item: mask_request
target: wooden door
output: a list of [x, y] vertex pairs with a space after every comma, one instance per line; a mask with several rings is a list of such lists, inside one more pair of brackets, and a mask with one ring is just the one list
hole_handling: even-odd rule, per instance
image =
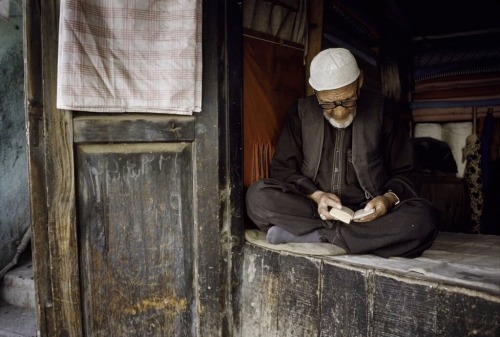
[[231, 336], [234, 318], [232, 288], [237, 282], [242, 233], [241, 216], [241, 37], [241, 5], [221, 1], [203, 5], [203, 111], [193, 116], [138, 114], [97, 114], [58, 110], [56, 106], [57, 45], [59, 0], [25, 0], [26, 116], [28, 128], [30, 191], [38, 327], [42, 336]]
[[[77, 219], [84, 332], [89, 336], [190, 336], [196, 305], [194, 290], [193, 180], [193, 160], [194, 118], [182, 118], [119, 115], [121, 116], [103, 116], [77, 117], [73, 119], [76, 160], [78, 214]], [[131, 135], [127, 134], [132, 130], [125, 125], [135, 124]], [[155, 134], [155, 140], [145, 136]]]

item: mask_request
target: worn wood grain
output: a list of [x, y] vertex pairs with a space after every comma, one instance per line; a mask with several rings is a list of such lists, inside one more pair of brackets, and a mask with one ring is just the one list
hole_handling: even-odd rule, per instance
[[244, 230], [243, 219], [244, 200], [243, 177], [243, 148], [242, 104], [243, 96], [242, 89], [243, 85], [242, 26], [243, 17], [242, 2], [227, 1], [226, 6], [226, 26], [230, 28], [225, 30], [226, 38], [225, 46], [227, 83], [226, 99], [227, 103], [225, 112], [227, 120], [224, 124], [225, 148], [223, 171], [224, 175], [223, 184], [228, 192], [227, 198], [223, 199], [222, 204], [224, 223], [225, 240], [226, 246], [223, 258], [226, 262], [226, 284], [225, 289], [226, 295], [225, 314], [223, 320], [223, 336], [238, 337], [239, 317], [239, 311], [240, 303], [237, 290], [241, 281], [241, 275], [243, 259]]
[[[280, 253], [247, 243], [244, 248], [244, 266], [241, 289], [242, 309], [241, 319], [245, 336], [269, 336], [258, 329], [258, 322], [269, 325], [268, 320], [277, 321], [277, 330], [273, 336], [395, 336], [399, 337], [428, 336], [475, 336], [496, 337], [500, 335], [500, 297], [486, 289], [477, 289], [472, 286], [427, 276], [403, 268], [399, 272], [397, 267], [390, 270], [385, 269], [378, 263], [412, 265], [413, 259], [382, 259], [374, 256], [314, 257], [297, 256], [286, 253]], [[266, 301], [261, 300], [264, 281], [269, 282], [270, 276], [255, 277], [258, 265], [263, 266], [272, 265], [279, 269], [278, 280], [272, 287], [279, 288], [279, 293], [271, 295], [271, 299]], [[447, 242], [437, 242], [436, 253], [446, 251]], [[321, 275], [316, 295], [312, 292], [317, 281], [317, 274]], [[270, 312], [274, 314], [277, 309], [278, 317], [267, 317], [265, 313]], [[371, 259], [372, 263], [358, 262], [364, 258]], [[447, 258], [443, 257], [442, 265], [447, 264]], [[472, 246], [464, 246], [459, 251], [466, 250]], [[259, 306], [257, 310], [252, 307], [256, 302]], [[486, 247], [482, 251], [492, 251]], [[274, 307], [277, 300], [279, 308]]]
[[194, 117], [190, 116], [178, 116], [135, 114], [116, 114], [114, 115], [88, 115], [78, 116], [74, 118], [74, 143], [81, 143], [110, 142], [150, 142], [173, 141], [190, 141], [194, 140]]
[[195, 258], [192, 248], [193, 239], [192, 172], [192, 143], [176, 143], [93, 145], [78, 145], [79, 216], [82, 286], [84, 302], [84, 325], [87, 336], [190, 336], [193, 322], [194, 297], [193, 280], [193, 262]]
[[44, 126], [45, 146], [45, 175], [47, 191], [46, 197], [47, 217], [46, 229], [48, 233], [47, 245], [50, 252], [50, 258], [51, 302], [45, 303], [46, 308], [50, 308], [52, 312], [48, 318], [51, 330], [47, 332], [48, 336], [82, 336], [81, 313], [76, 234], [74, 169], [72, 135], [72, 112], [57, 110], [56, 103], [57, 62], [59, 10], [59, 0], [40, 1], [41, 15], [41, 30]]
[[376, 275], [373, 282], [374, 293], [373, 296], [373, 316], [371, 324], [372, 335], [377, 336], [381, 335], [399, 337], [410, 336], [428, 336], [429, 332], [434, 330], [436, 322], [436, 306], [437, 294], [434, 285], [429, 283], [407, 282], [393, 278], [381, 275]]
[[273, 337], [278, 335], [278, 321], [280, 302], [280, 292], [281, 282], [279, 277], [280, 261], [279, 253], [257, 247], [250, 245], [245, 245], [244, 250], [244, 256], [241, 280], [240, 308], [242, 317], [240, 330], [242, 337]]
[[348, 268], [335, 264], [325, 262], [321, 274], [321, 331], [320, 336], [338, 337], [349, 336], [367, 336], [368, 316], [370, 305], [371, 288], [369, 287], [367, 271], [362, 269]]
[[44, 156], [45, 152], [45, 145], [43, 139], [43, 96], [41, 56], [40, 11], [39, 1], [27, 0], [24, 4], [23, 22], [24, 28], [23, 46], [25, 63], [25, 81], [24, 85], [25, 99], [25, 117], [27, 132], [27, 148], [30, 209], [30, 222], [32, 237], [31, 242], [33, 269], [33, 274], [37, 290], [35, 294], [37, 324], [37, 328], [42, 336], [47, 336], [49, 331], [54, 331], [51, 325], [53, 312], [48, 305], [52, 300], [50, 273], [50, 255], [46, 246], [48, 241], [46, 193]]
[[324, 0], [311, 0], [308, 4], [307, 10], [308, 10], [307, 16], [308, 20], [308, 33], [307, 52], [305, 57], [306, 61], [305, 67], [306, 71], [305, 74], [306, 76], [304, 80], [306, 84], [306, 96], [309, 95], [314, 94], [313, 88], [309, 85], [308, 81], [310, 74], [310, 65], [313, 58], [322, 50], [323, 28], [323, 16]]
[[[59, 0], [45, 1], [33, 1], [34, 6], [40, 5], [41, 21], [39, 26], [41, 39], [40, 74], [43, 97], [39, 100], [44, 112], [34, 109], [30, 115], [32, 126], [30, 137], [34, 144], [40, 148], [38, 159], [34, 157], [32, 178], [43, 182], [35, 186], [41, 193], [33, 198], [36, 202], [33, 214], [42, 216], [36, 223], [35, 253], [39, 262], [38, 281], [42, 325], [41, 336], [65, 336], [100, 335], [107, 314], [103, 314], [104, 303], [113, 303], [115, 293], [105, 293], [111, 286], [104, 281], [110, 274], [99, 254], [89, 254], [101, 237], [91, 231], [77, 243], [77, 234], [81, 233], [76, 225], [75, 171], [73, 153], [73, 139], [82, 144], [97, 141], [92, 158], [100, 158], [104, 168], [113, 174], [114, 163], [103, 160], [109, 153], [102, 149], [101, 143], [166, 141], [180, 142], [195, 139], [192, 145], [192, 176], [181, 176], [178, 181], [184, 186], [196, 184], [191, 200], [193, 223], [186, 231], [192, 230], [191, 241], [183, 245], [183, 254], [189, 256], [188, 251], [192, 250], [192, 269], [195, 275], [188, 275], [182, 282], [184, 286], [192, 285], [192, 301], [186, 296], [187, 309], [184, 313], [183, 293], [174, 287], [182, 281], [171, 280], [175, 294], [158, 302], [153, 290], [144, 286], [144, 294], [135, 288], [133, 297], [145, 296], [143, 302], [136, 302], [127, 308], [129, 316], [117, 316], [116, 329], [126, 335], [123, 329], [126, 325], [137, 331], [144, 330], [151, 334], [159, 332], [159, 328], [146, 315], [162, 306], [167, 307], [169, 313], [175, 312], [182, 318], [166, 318], [162, 327], [168, 336], [168, 330], [182, 331], [181, 335], [204, 336], [220, 336], [230, 334], [232, 321], [230, 284], [235, 273], [229, 270], [239, 238], [231, 232], [236, 231], [238, 212], [232, 202], [238, 202], [238, 197], [230, 190], [238, 171], [230, 171], [232, 151], [242, 151], [237, 143], [229, 144], [230, 133], [229, 104], [233, 113], [237, 112], [237, 102], [230, 102], [227, 89], [230, 85], [226, 46], [227, 16], [227, 3], [219, 2], [203, 7], [203, 63], [203, 110], [196, 119], [193, 133], [193, 118], [182, 118], [181, 128], [175, 124], [151, 123], [152, 118], [122, 121], [125, 132], [110, 129], [116, 121], [86, 120], [69, 112], [55, 109]], [[78, 266], [78, 247], [89, 248], [81, 251], [81, 260], [92, 261], [92, 272], [85, 266]], [[129, 159], [151, 154], [143, 148], [137, 151], [128, 152]], [[170, 251], [157, 251], [155, 256], [166, 258]], [[139, 265], [127, 265], [123, 259], [117, 262], [134, 270]], [[93, 211], [80, 205], [78, 214]], [[134, 321], [130, 313], [142, 314], [142, 318]], [[90, 129], [93, 122], [98, 126], [97, 135]], [[80, 271], [85, 271], [81, 276], [84, 291], [80, 293]], [[41, 128], [36, 128], [37, 117], [40, 121]], [[134, 176], [136, 167], [128, 167]], [[107, 219], [104, 207], [100, 215]], [[176, 255], [175, 261], [180, 264], [182, 260]], [[116, 331], [108, 331], [109, 335], [117, 335]], [[187, 164], [178, 158], [172, 161]], [[99, 172], [100, 167], [96, 164], [94, 172]], [[83, 187], [79, 184], [77, 188], [80, 193]], [[155, 187], [163, 185], [157, 181]], [[113, 138], [105, 134], [109, 131]]]
[[197, 311], [196, 336], [222, 336], [224, 317], [226, 313], [227, 297], [226, 289], [227, 261], [227, 243], [231, 241], [230, 231], [224, 231], [224, 219], [220, 201], [227, 199], [229, 194], [226, 186], [221, 185], [220, 170], [225, 161], [221, 156], [222, 147], [225, 147], [225, 135], [221, 133], [220, 125], [227, 122], [226, 107], [226, 94], [227, 78], [225, 73], [224, 52], [226, 21], [225, 13], [226, 5], [224, 1], [215, 1], [203, 7], [203, 78], [202, 111], [196, 115], [194, 154], [194, 171], [193, 182], [196, 189], [193, 199], [194, 211], [194, 247], [197, 258], [195, 268]]
[[436, 299], [437, 308], [436, 327], [436, 336], [443, 337], [469, 336], [496, 337], [500, 336], [500, 296], [482, 296], [482, 294], [475, 291], [465, 291], [462, 289], [452, 288], [450, 289], [438, 289], [438, 295]]
[[295, 255], [282, 254], [280, 257], [280, 280], [278, 318], [278, 336], [300, 337], [305, 336], [318, 336], [319, 331], [320, 313], [319, 309], [320, 287], [320, 271], [321, 261], [318, 259], [303, 257], [298, 259]]

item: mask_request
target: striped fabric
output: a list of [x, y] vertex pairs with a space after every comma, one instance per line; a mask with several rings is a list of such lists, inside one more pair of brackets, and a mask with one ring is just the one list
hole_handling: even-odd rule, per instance
[[9, 8], [10, 2], [10, 0], [0, 0], [0, 19], [8, 20], [9, 18], [10, 6]]
[[62, 109], [103, 112], [144, 112], [188, 115], [201, 111], [201, 87], [202, 65], [201, 32], [201, 0], [61, 0], [58, 60], [57, 107]]

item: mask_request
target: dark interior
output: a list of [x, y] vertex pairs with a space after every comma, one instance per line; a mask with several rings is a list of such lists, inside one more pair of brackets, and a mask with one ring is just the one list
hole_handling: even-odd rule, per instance
[[[500, 94], [500, 1], [486, 0], [460, 2], [448, 0], [438, 1], [425, 0], [421, 1], [384, 0], [374, 1], [350, 0], [325, 0], [322, 4], [322, 26], [320, 48], [343, 47], [352, 51], [365, 73], [364, 89], [389, 97], [398, 104], [400, 114], [406, 120], [415, 143], [417, 166], [422, 178], [421, 195], [431, 200], [442, 216], [442, 231], [489, 234], [500, 234], [500, 226], [496, 220], [499, 214], [494, 205], [500, 204], [499, 190]], [[252, 181], [269, 173], [264, 169], [269, 162], [279, 129], [289, 107], [300, 96], [297, 92], [308, 94], [307, 83], [293, 85], [290, 76], [278, 76], [282, 63], [295, 64], [298, 75], [308, 71], [300, 58], [304, 51], [311, 53], [311, 41], [302, 44], [261, 29], [264, 25], [255, 24], [259, 16], [255, 14], [249, 27], [244, 19], [245, 37], [256, 37], [284, 46], [296, 47], [296, 51], [277, 57], [279, 48], [272, 46], [273, 52], [264, 57], [250, 50], [253, 43], [244, 38], [244, 66], [247, 55], [253, 55], [257, 61], [264, 58], [269, 70], [260, 72], [258, 81], [250, 82], [246, 68], [244, 72], [245, 160], [245, 188]], [[448, 145], [449, 141], [419, 136], [417, 128], [430, 123], [432, 127], [470, 127], [466, 134], [476, 133], [483, 143], [488, 142], [488, 149], [481, 148], [484, 167], [482, 193], [478, 197], [464, 167], [470, 163], [462, 160], [461, 143]], [[299, 17], [302, 9], [300, 1], [250, 1], [256, 9], [259, 5], [268, 7], [270, 21], [276, 8], [287, 8], [287, 18], [293, 15]], [[274, 132], [267, 135], [257, 135], [252, 124], [252, 118], [268, 124], [270, 114], [277, 117], [272, 119]], [[259, 106], [256, 102], [249, 103], [245, 96], [257, 97], [256, 92], [269, 103]], [[247, 150], [253, 136], [258, 138], [259, 149]], [[307, 23], [310, 33], [315, 27], [314, 18], [309, 15]], [[317, 1], [308, 2], [310, 13]], [[263, 55], [264, 46], [255, 49]], [[260, 166], [255, 164], [255, 157], [261, 160]], [[273, 104], [273, 94], [280, 103]], [[254, 165], [260, 168], [248, 172]], [[253, 117], [261, 112], [263, 117]], [[254, 11], [262, 16], [263, 11]]]
[[493, 0], [465, 1], [460, 2], [449, 0], [434, 1], [430, 0], [424, 0], [420, 1], [396, 1], [401, 8], [403, 15], [408, 18], [409, 29], [411, 36], [425, 36], [455, 34], [468, 32], [495, 31], [498, 33], [500, 27], [498, 19], [498, 15], [500, 12], [500, 2]]

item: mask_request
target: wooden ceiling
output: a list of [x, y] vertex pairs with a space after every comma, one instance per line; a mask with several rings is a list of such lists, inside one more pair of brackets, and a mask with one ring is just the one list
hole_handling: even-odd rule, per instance
[[337, 26], [342, 25], [342, 21], [353, 29], [358, 29], [361, 33], [365, 32], [368, 38], [371, 33], [370, 28], [379, 32], [395, 31], [399, 34], [403, 34], [411, 38], [419, 37], [461, 34], [500, 32], [500, 0], [391, 0], [325, 0], [325, 23]]
[[408, 18], [408, 23], [410, 31], [410, 35], [414, 37], [421, 36], [452, 35], [456, 34], [473, 33], [496, 32], [500, 31], [500, 1], [496, 0], [467, 0], [463, 1], [451, 0], [390, 0], [399, 6], [404, 17]]

